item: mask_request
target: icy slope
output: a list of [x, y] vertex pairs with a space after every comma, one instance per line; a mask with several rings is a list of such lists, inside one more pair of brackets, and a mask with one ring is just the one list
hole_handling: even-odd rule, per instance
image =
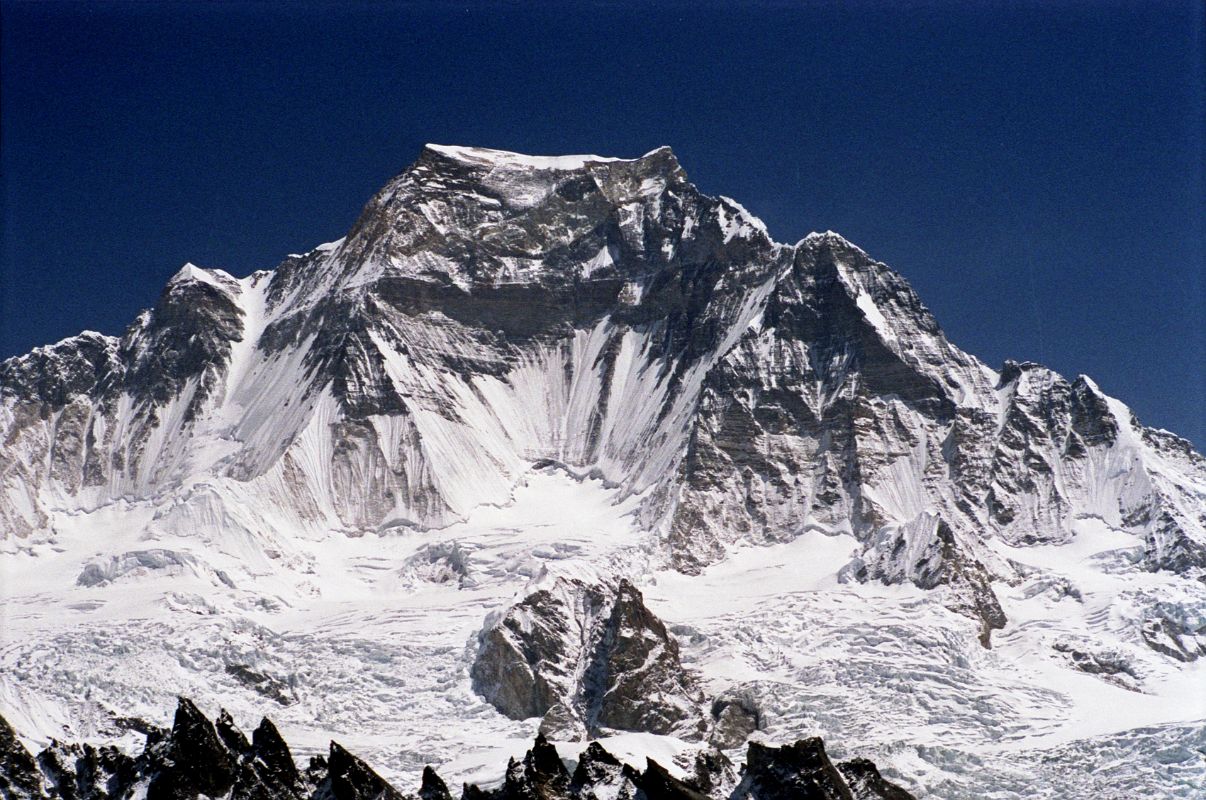
[[[1153, 650], [1143, 639], [1142, 621], [1165, 608], [1200, 620], [1206, 613], [1206, 590], [1170, 575], [1136, 570], [1127, 561], [1138, 547], [1130, 535], [1090, 523], [1072, 545], [1004, 550], [1035, 565], [1032, 576], [1016, 587], [997, 586], [1010, 621], [988, 652], [979, 646], [976, 625], [919, 588], [838, 582], [838, 572], [859, 546], [851, 536], [808, 532], [789, 543], [742, 548], [697, 576], [648, 568], [653, 542], [633, 526], [636, 500], [615, 505], [617, 490], [555, 472], [536, 472], [508, 508], [481, 508], [468, 522], [423, 534], [300, 542], [308, 566], [287, 584], [278, 574], [250, 575], [240, 570], [238, 553], [217, 553], [206, 541], [185, 537], [154, 541], [178, 559], [138, 563], [103, 585], [77, 583], [95, 559], [88, 540], [111, 539], [113, 552], [153, 548], [120, 528], [137, 510], [81, 515], [64, 524], [58, 547], [6, 574], [5, 641], [0, 657], [4, 715], [34, 744], [50, 739], [124, 742], [133, 751], [141, 739], [122, 718], [141, 718], [160, 726], [177, 693], [196, 696], [211, 715], [224, 706], [246, 727], [268, 712], [301, 756], [323, 751], [333, 736], [405, 786], [430, 762], [449, 780], [493, 780], [507, 757], [521, 754], [542, 720], [509, 720], [472, 691], [478, 635], [491, 613], [561, 578], [592, 582], [616, 574], [640, 576], [648, 604], [678, 638], [683, 666], [701, 679], [704, 698], [737, 699], [758, 712], [755, 738], [776, 743], [809, 734], [824, 735], [839, 757], [866, 756], [918, 793], [942, 797], [1030, 797], [1030, 779], [1053, 751], [1074, 766], [1043, 772], [1051, 797], [1090, 796], [1070, 791], [1123, 751], [1136, 765], [1115, 778], [1156, 790], [1177, 774], [1185, 787], [1204, 777], [1193, 744], [1203, 718], [1201, 660], [1187, 665]], [[698, 750], [705, 742], [617, 732], [602, 741], [634, 763], [648, 753], [664, 762]], [[1111, 667], [1096, 673], [1078, 666], [1073, 653], [1088, 653]]]
[[[25, 737], [133, 737], [116, 717], [160, 714], [178, 692], [250, 719], [269, 701], [291, 743], [317, 751], [333, 731], [397, 777], [430, 760], [463, 777], [525, 747], [540, 720], [510, 720], [476, 694], [471, 672], [484, 632], [524, 599], [561, 582], [639, 590], [658, 623], [607, 626], [557, 611], [549, 630], [655, 641], [662, 623], [674, 638], [684, 675], [670, 705], [700, 714], [671, 737], [603, 725], [615, 752], [679, 752], [710, 740], [738, 750], [749, 734], [785, 741], [820, 732], [837, 747], [866, 748], [910, 785], [943, 796], [1010, 796], [1052, 746], [1089, 775], [1112, 748], [1173, 749], [1205, 718], [1200, 656], [1206, 653], [1206, 460], [1173, 434], [1148, 429], [1086, 377], [1069, 381], [1038, 365], [1008, 362], [997, 372], [952, 345], [903, 278], [832, 232], [782, 246], [736, 201], [699, 194], [666, 147], [634, 160], [531, 156], [430, 145], [417, 162], [379, 191], [346, 237], [242, 279], [187, 264], [120, 339], [87, 333], [0, 364], [0, 556], [4, 593], [0, 710]], [[537, 650], [575, 655], [560, 671], [595, 670], [594, 639]], [[644, 685], [639, 663], [602, 685]], [[1133, 773], [1157, 786], [1165, 754]], [[655, 655], [666, 650], [634, 643], [607, 652]], [[580, 679], [572, 692], [599, 697]]]

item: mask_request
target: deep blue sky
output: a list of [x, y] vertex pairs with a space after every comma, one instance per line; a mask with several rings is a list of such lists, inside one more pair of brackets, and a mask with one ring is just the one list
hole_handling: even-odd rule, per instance
[[668, 143], [704, 192], [733, 196], [765, 220], [776, 239], [792, 242], [813, 230], [836, 229], [907, 276], [956, 342], [996, 367], [1007, 357], [1042, 361], [1070, 376], [1083, 372], [1132, 405], [1144, 421], [1206, 443], [1203, 269], [1203, 4], [1186, 2], [971, 4], [766, 4], [735, 11], [684, 3], [652, 11], [616, 2], [577, 6], [355, 5], [57, 5], [2, 3], [2, 120], [3, 222], [0, 357], [88, 329], [119, 334], [185, 260], [244, 274], [343, 234], [373, 191], [412, 161], [425, 141], [486, 146], [541, 154], [576, 153], [633, 156]]

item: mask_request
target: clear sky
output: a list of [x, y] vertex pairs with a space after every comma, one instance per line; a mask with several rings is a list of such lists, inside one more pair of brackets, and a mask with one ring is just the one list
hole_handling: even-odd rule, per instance
[[906, 275], [956, 343], [997, 367], [1006, 358], [1039, 360], [1070, 376], [1086, 372], [1150, 423], [1206, 443], [1206, 302], [1203, 297], [1203, 3], [1146, 1], [1135, 3], [763, 3], [730, 10], [719, 4], [547, 4], [113, 4], [102, 6], [2, 2], [0, 169], [3, 174], [0, 358], [89, 329], [118, 335], [186, 260], [243, 274], [344, 234], [372, 192], [415, 159], [424, 141], [485, 146], [539, 154], [582, 153], [632, 157], [668, 143], [702, 191], [732, 196], [765, 220], [776, 240], [793, 242], [813, 230], [835, 229]]

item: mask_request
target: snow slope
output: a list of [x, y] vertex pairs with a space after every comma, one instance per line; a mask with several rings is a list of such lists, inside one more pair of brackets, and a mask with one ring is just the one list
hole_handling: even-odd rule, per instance
[[[679, 641], [684, 668], [697, 678], [701, 720], [732, 697], [757, 712], [756, 737], [773, 743], [822, 734], [839, 756], [867, 755], [901, 783], [933, 797], [1187, 796], [1206, 774], [1197, 752], [1206, 715], [1206, 461], [1182, 439], [1144, 426], [1086, 377], [1069, 381], [1038, 365], [1009, 362], [994, 371], [950, 343], [903, 278], [832, 232], [782, 246], [738, 202], [699, 194], [666, 147], [633, 160], [523, 155], [434, 145], [372, 199], [348, 236], [243, 279], [186, 264], [121, 339], [87, 333], [0, 364], [0, 580], [0, 712], [33, 744], [56, 738], [133, 742], [131, 716], [162, 724], [181, 693], [212, 713], [224, 706], [248, 729], [266, 709], [300, 753], [323, 751], [332, 735], [405, 786], [430, 762], [448, 779], [495, 780], [505, 756], [526, 750], [540, 720], [511, 721], [475, 694], [469, 676], [481, 631], [514, 603], [562, 577], [605, 586], [627, 577]], [[608, 736], [607, 749], [630, 760], [684, 753], [702, 743], [635, 730]]]

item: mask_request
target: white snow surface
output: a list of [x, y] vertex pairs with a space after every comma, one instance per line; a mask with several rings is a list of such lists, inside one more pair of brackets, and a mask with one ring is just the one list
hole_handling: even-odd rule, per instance
[[[345, 265], [343, 238], [303, 254], [319, 284], [276, 288], [266, 271], [242, 279], [187, 264], [171, 281], [199, 281], [219, 289], [238, 307], [242, 330], [197, 417], [188, 413], [202, 382], [195, 376], [155, 412], [153, 425], [128, 394], [103, 413], [80, 400], [31, 425], [15, 403], [0, 404], [0, 431], [14, 431], [0, 475], [11, 529], [0, 533], [0, 711], [33, 748], [54, 739], [140, 744], [114, 717], [168, 724], [177, 694], [191, 697], [210, 715], [225, 707], [246, 730], [269, 715], [301, 759], [337, 740], [407, 791], [430, 762], [448, 782], [500, 780], [507, 758], [528, 748], [540, 720], [511, 721], [473, 694], [468, 673], [486, 619], [552, 578], [631, 579], [676, 636], [708, 699], [736, 689], [757, 701], [767, 725], [755, 736], [773, 744], [821, 734], [835, 757], [866, 756], [919, 796], [946, 798], [1192, 797], [1206, 779], [1206, 659], [1184, 663], [1152, 650], [1139, 633], [1155, 610], [1206, 630], [1206, 583], [1144, 565], [1144, 526], [1123, 518], [1155, 497], [1191, 521], [1206, 507], [1206, 480], [1171, 447], [1155, 446], [1124, 405], [1086, 383], [1119, 426], [1118, 438], [1067, 469], [1052, 455], [1052, 508], [1037, 491], [1019, 499], [1018, 519], [1048, 521], [1052, 539], [1025, 546], [1006, 528], [981, 543], [1008, 623], [984, 650], [974, 621], [948, 609], [944, 591], [837, 580], [868, 539], [847, 519], [784, 519], [779, 541], [730, 536], [719, 559], [694, 576], [667, 569], [664, 518], [654, 515], [685, 450], [686, 436], [709, 371], [723, 361], [739, 373], [810, 356], [776, 340], [764, 321], [768, 300], [786, 274], [773, 274], [738, 297], [716, 351], [676, 375], [654, 358], [651, 334], [602, 320], [555, 342], [539, 341], [503, 365], [481, 339], [441, 315], [382, 315], [366, 340], [406, 411], [373, 415], [351, 429], [329, 384], [310, 391], [310, 337], [271, 351], [259, 347], [268, 331], [313, 307], [312, 293], [354, 293], [387, 274], [417, 275], [446, 267], [430, 254]], [[1035, 368], [1001, 389], [998, 374], [937, 336], [913, 336], [882, 272], [837, 265], [842, 287], [885, 346], [951, 389], [954, 404], [982, 413], [996, 432], [1059, 377]], [[864, 495], [893, 525], [906, 526], [956, 505], [944, 491], [943, 445], [895, 398], [873, 409], [895, 423], [878, 475], [868, 475]], [[53, 437], [74, 423], [130, 466], [91, 483], [50, 463]], [[438, 153], [511, 172], [582, 169], [599, 156], [542, 157], [430, 145]], [[638, 766], [648, 754], [667, 766], [700, 743], [626, 732], [603, 743]], [[665, 182], [646, 179], [619, 210], [623, 235], [638, 239], [663, 198]], [[736, 202], [722, 200], [712, 220], [725, 242], [766, 238], [765, 227]], [[539, 202], [551, 180], [502, 180], [516, 209]], [[602, 247], [574, 266], [584, 279], [616, 268], [614, 252]], [[452, 372], [431, 355], [451, 352], [498, 368], [471, 373]], [[817, 384], [800, 400], [819, 413], [845, 388]], [[1073, 649], [1119, 668], [1112, 674], [1090, 674], [1072, 663]], [[500, 281], [521, 281], [540, 266], [536, 257], [509, 262]], [[239, 681], [235, 666], [270, 677], [267, 694]], [[455, 551], [466, 567], [462, 577], [430, 556]], [[641, 276], [625, 276], [625, 301], [641, 302]], [[422, 208], [436, 231], [456, 215]], [[827, 232], [809, 236], [797, 248], [843, 239]], [[113, 350], [118, 341], [92, 334], [88, 342]], [[681, 227], [683, 241], [703, 222], [692, 217]], [[586, 743], [557, 743], [569, 758]], [[607, 375], [600, 365], [605, 351], [615, 354]]]
[[[852, 536], [810, 531], [785, 544], [738, 549], [696, 577], [656, 568], [654, 542], [635, 522], [636, 497], [625, 499], [600, 481], [549, 468], [528, 472], [506, 505], [478, 507], [464, 522], [424, 534], [404, 529], [353, 538], [336, 532], [274, 544], [190, 518], [174, 518], [150, 501], [124, 502], [56, 518], [54, 538], [0, 560], [5, 595], [0, 652], [0, 709], [33, 747], [52, 738], [137, 744], [107, 721], [112, 715], [135, 716], [166, 725], [177, 693], [193, 697], [211, 715], [226, 707], [247, 728], [267, 713], [301, 757], [320, 752], [333, 737], [405, 788], [416, 784], [423, 764], [436, 764], [447, 781], [497, 782], [507, 757], [523, 754], [540, 721], [509, 721], [473, 694], [467, 674], [484, 618], [553, 577], [637, 576], [651, 608], [668, 623], [711, 695], [739, 686], [757, 698], [768, 719], [758, 737], [772, 743], [821, 734], [837, 755], [869, 755], [891, 776], [929, 797], [1075, 797], [1074, 782], [1030, 795], [1011, 788], [1060, 747], [1094, 765], [1085, 754], [1118, 736], [1154, 737], [1172, 759], [1206, 720], [1203, 664], [1171, 664], [1137, 642], [1127, 619], [1151, 596], [1174, 597], [1206, 614], [1206, 591], [1170, 576], [1119, 569], [1135, 539], [1096, 520], [1084, 520], [1072, 545], [1001, 550], [1041, 570], [1017, 587], [998, 585], [1010, 622], [989, 652], [979, 647], [974, 626], [914, 587], [838, 583], [836, 574], [858, 547]], [[1074, 670], [1051, 644], [1066, 640], [1120, 653], [1135, 668], [1137, 689]], [[691, 742], [627, 733], [603, 742], [632, 761], [687, 752]], [[415, 568], [417, 555], [442, 543], [463, 551], [469, 579], [461, 585]], [[225, 670], [239, 664], [274, 678], [291, 704], [282, 706], [242, 685]], [[1080, 588], [1082, 600], [1059, 596], [1047, 585], [1062, 578]], [[79, 578], [94, 564], [106, 566], [106, 581], [82, 586]], [[558, 743], [569, 758], [585, 744]]]
[[[441, 145], [428, 143], [427, 149], [455, 159], [513, 168], [528, 169], [569, 170], [580, 169], [589, 163], [600, 163], [641, 160], [589, 155], [536, 156], [507, 151], [476, 147]], [[663, 148], [656, 148], [640, 158], [645, 157]]]

